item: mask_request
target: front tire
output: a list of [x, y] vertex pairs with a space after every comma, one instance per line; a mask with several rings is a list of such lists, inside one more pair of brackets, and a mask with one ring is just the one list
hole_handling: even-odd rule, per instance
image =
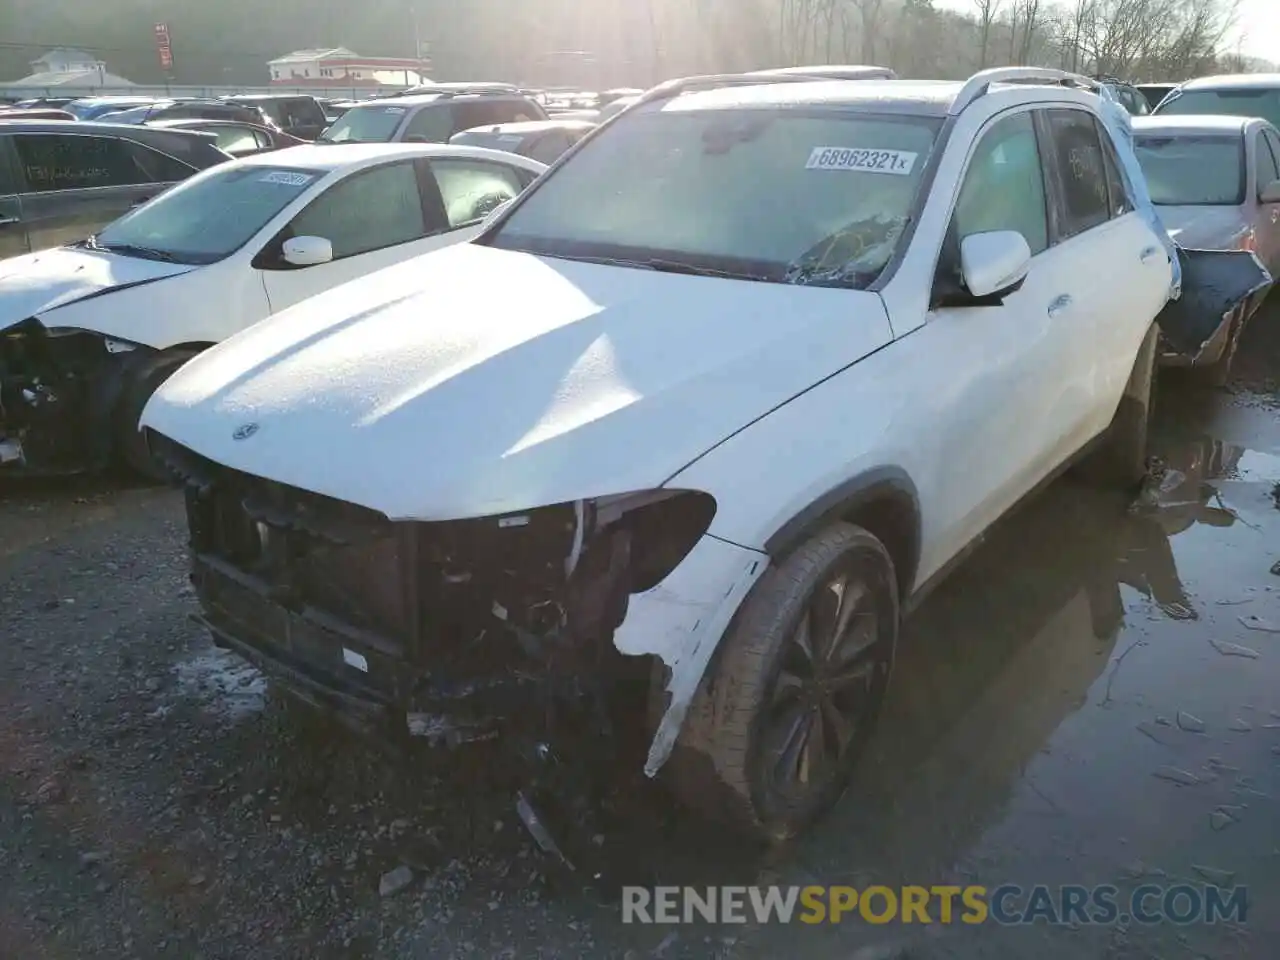
[[143, 410], [153, 393], [180, 367], [196, 354], [189, 351], [172, 351], [157, 355], [129, 373], [117, 405], [114, 425], [117, 456], [121, 464], [133, 473], [155, 483], [168, 482], [169, 476], [165, 468], [151, 457], [143, 435], [138, 426]]
[[840, 798], [878, 717], [891, 670], [900, 616], [895, 564], [881, 542], [866, 530], [845, 522], [825, 528], [764, 575], [743, 604], [690, 708], [688, 721], [667, 768], [672, 787], [680, 800], [709, 817], [755, 837], [771, 841], [789, 840]]

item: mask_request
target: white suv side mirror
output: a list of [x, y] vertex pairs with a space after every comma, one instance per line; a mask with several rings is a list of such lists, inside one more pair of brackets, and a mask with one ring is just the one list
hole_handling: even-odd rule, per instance
[[282, 255], [285, 262], [300, 267], [317, 265], [329, 262], [334, 258], [331, 242], [323, 237], [309, 236], [301, 236], [288, 239], [283, 244]]
[[1280, 180], [1275, 180], [1263, 187], [1260, 196], [1260, 202], [1264, 204], [1269, 204], [1280, 203]]
[[1028, 273], [1032, 256], [1030, 248], [1022, 234], [1016, 231], [995, 231], [973, 234], [962, 239], [960, 254], [962, 276], [969, 293], [975, 297], [984, 297], [1008, 292], [1022, 282]]

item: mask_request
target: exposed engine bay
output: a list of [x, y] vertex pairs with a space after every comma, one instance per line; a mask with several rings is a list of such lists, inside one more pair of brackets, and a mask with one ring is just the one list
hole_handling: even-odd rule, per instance
[[134, 345], [112, 341], [96, 333], [79, 330], [51, 330], [32, 317], [0, 332], [0, 468], [17, 466], [41, 473], [70, 473], [105, 466], [111, 455], [110, 422], [121, 388], [121, 375]]
[[[194, 583], [202, 608], [201, 620], [218, 644], [240, 653], [298, 696], [367, 735], [391, 744], [407, 740], [454, 746], [471, 741], [498, 741], [531, 770], [532, 786], [517, 798], [517, 810], [541, 846], [568, 862], [545, 828], [535, 797], [585, 791], [579, 787], [593, 756], [612, 755], [619, 724], [652, 725], [645, 703], [655, 670], [653, 658], [623, 656], [612, 642], [632, 595], [655, 587], [680, 563], [706, 531], [716, 510], [707, 493], [660, 490], [552, 505], [514, 514], [441, 522], [391, 521], [380, 513], [223, 467], [155, 433], [147, 433], [151, 452], [185, 484]], [[620, 712], [623, 690], [640, 691], [639, 704]], [[581, 825], [588, 812], [579, 809], [570, 819]]]

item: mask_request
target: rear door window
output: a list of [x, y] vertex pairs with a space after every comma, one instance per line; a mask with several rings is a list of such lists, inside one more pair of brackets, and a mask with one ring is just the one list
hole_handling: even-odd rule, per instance
[[406, 141], [434, 143], [443, 143], [448, 141], [453, 130], [452, 110], [448, 102], [421, 107], [413, 114], [405, 128], [402, 139]]
[[23, 175], [29, 191], [37, 192], [136, 185], [184, 179], [193, 170], [174, 159], [138, 144], [110, 137], [50, 134], [18, 134], [13, 139]]
[[458, 228], [477, 223], [500, 204], [517, 196], [521, 191], [523, 182], [519, 173], [516, 169], [500, 163], [457, 159], [431, 159], [430, 166], [440, 191], [450, 228]]
[[1059, 212], [1058, 223], [1059, 239], [1067, 239], [1107, 222], [1111, 217], [1106, 164], [1096, 122], [1088, 111], [1055, 109], [1047, 112], [1052, 152], [1058, 187]]

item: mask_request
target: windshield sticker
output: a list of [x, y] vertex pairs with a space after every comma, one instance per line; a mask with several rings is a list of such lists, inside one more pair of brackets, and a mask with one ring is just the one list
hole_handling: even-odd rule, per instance
[[876, 149], [856, 149], [833, 147], [814, 147], [808, 159], [805, 169], [818, 170], [834, 170], [872, 172], [907, 176], [912, 172], [918, 154], [914, 152]]
[[401, 115], [406, 112], [406, 108], [400, 107], [386, 107], [383, 113], [394, 115]]
[[314, 178], [310, 175], [285, 171], [271, 171], [260, 178], [259, 182], [279, 184], [293, 186], [304, 186]]
[[503, 134], [497, 138], [498, 142], [507, 143], [520, 143], [523, 138], [521, 136], [509, 134]]

